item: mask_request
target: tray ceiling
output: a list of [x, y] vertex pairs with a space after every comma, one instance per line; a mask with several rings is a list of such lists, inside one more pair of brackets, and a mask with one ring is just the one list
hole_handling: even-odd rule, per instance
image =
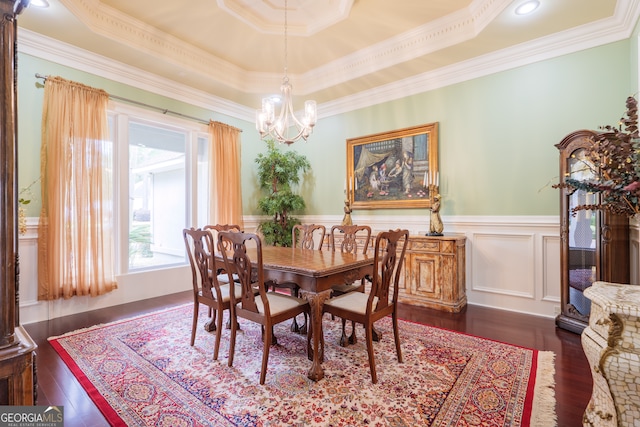
[[[288, 42], [287, 69], [296, 97], [314, 99], [322, 104], [457, 64], [473, 63], [474, 59], [504, 51], [518, 52], [518, 45], [529, 48], [532, 41], [579, 43], [583, 40], [571, 40], [576, 29], [587, 29], [602, 32], [604, 27], [625, 26], [620, 18], [636, 12], [638, 0], [540, 0], [540, 7], [530, 16], [518, 16], [513, 11], [524, 0], [288, 0]], [[261, 97], [277, 92], [284, 73], [284, 0], [191, 0], [187, 2], [147, 0], [49, 0], [51, 7], [44, 9], [30, 7], [20, 15], [19, 26], [34, 33], [54, 39], [247, 107], [257, 108]]]

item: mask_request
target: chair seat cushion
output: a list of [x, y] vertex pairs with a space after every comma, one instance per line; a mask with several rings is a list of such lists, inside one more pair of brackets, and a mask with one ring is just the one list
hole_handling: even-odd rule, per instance
[[[324, 303], [325, 306], [330, 306], [361, 314], [365, 314], [366, 312], [369, 295], [361, 292], [353, 292], [326, 300]], [[373, 304], [373, 309], [375, 309], [378, 299], [377, 297], [374, 297]]]
[[[221, 292], [223, 296], [223, 301], [226, 302], [230, 300], [230, 286], [228, 283], [220, 286]], [[242, 296], [242, 288], [240, 284], [234, 282], [234, 286], [233, 287], [234, 291], [234, 295], [236, 299], [240, 299]]]
[[[229, 283], [229, 277], [227, 273], [223, 273], [216, 276], [219, 283]], [[236, 274], [232, 274], [232, 277], [235, 282], [239, 281], [238, 280], [238, 275]]]
[[[266, 295], [269, 301], [270, 314], [273, 316], [293, 308], [307, 304], [307, 301], [303, 299], [281, 294], [274, 292], [267, 292]], [[255, 300], [259, 313], [264, 314], [264, 307], [261, 298], [257, 297]]]
[[[228, 302], [230, 299], [230, 286], [227, 282], [226, 284], [222, 284], [220, 285], [220, 289], [222, 296], [222, 302]], [[239, 283], [234, 283], [235, 298], [240, 299], [242, 295], [242, 290], [241, 285], [237, 284]], [[200, 291], [200, 295], [202, 295], [202, 291]], [[214, 298], [215, 296], [215, 291], [214, 293]]]

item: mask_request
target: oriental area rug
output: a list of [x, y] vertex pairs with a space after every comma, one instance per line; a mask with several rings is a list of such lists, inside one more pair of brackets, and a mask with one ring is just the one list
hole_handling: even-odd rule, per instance
[[306, 377], [312, 363], [307, 359], [306, 337], [289, 331], [290, 321], [277, 325], [275, 331], [279, 343], [271, 347], [265, 386], [259, 384], [262, 350], [260, 327], [241, 318], [233, 367], [227, 367], [229, 330], [223, 329], [219, 361], [213, 361], [214, 334], [203, 330], [207, 310], [202, 308], [194, 347], [189, 346], [193, 304], [187, 305], [73, 332], [48, 339], [112, 426], [120, 426], [438, 426], [556, 426], [553, 353], [529, 349], [405, 321], [399, 321], [404, 363], [397, 362], [390, 318], [375, 323], [383, 338], [374, 345], [379, 384], [371, 383], [363, 328], [358, 326], [358, 342], [345, 348], [338, 346], [341, 320], [324, 317], [325, 348], [324, 379], [314, 383]]

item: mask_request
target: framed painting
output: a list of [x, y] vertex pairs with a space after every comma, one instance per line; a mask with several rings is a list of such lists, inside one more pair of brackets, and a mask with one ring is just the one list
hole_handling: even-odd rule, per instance
[[408, 128], [350, 139], [347, 140], [347, 186], [348, 198], [352, 209], [424, 208], [431, 208], [432, 195], [436, 193], [439, 183], [438, 160], [438, 122]]

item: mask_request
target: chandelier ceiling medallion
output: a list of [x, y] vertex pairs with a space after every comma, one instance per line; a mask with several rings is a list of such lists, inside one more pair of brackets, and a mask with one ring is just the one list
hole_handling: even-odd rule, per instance
[[304, 112], [304, 116], [301, 120], [295, 117], [292, 100], [292, 88], [287, 73], [288, 49], [287, 42], [287, 0], [285, 0], [284, 31], [285, 60], [284, 77], [280, 90], [282, 94], [282, 103], [280, 113], [276, 119], [275, 113], [275, 101], [271, 98], [263, 98], [262, 103], [262, 109], [256, 111], [256, 127], [259, 132], [262, 139], [268, 138], [272, 138], [277, 141], [289, 145], [302, 138], [306, 141], [309, 136], [312, 132], [317, 119], [317, 113], [316, 102], [312, 100], [305, 101]]

